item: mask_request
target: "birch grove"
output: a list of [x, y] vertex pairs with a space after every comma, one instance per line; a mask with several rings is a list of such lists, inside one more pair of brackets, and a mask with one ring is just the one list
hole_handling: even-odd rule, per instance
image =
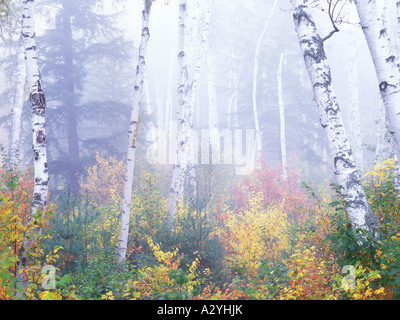
[[[29, 220], [30, 222], [35, 214], [39, 211], [43, 212], [47, 205], [49, 177], [47, 158], [46, 119], [46, 104], [45, 95], [42, 87], [40, 70], [38, 65], [37, 56], [36, 38], [35, 17], [35, 1], [31, 0], [25, 0], [23, 4], [22, 29], [22, 34], [25, 56], [27, 81], [30, 93], [32, 136], [32, 144], [34, 163], [34, 188], [31, 207], [31, 213]], [[25, 270], [31, 262], [29, 255], [35, 240], [35, 235], [26, 236], [20, 252], [18, 270], [18, 274], [25, 289], [28, 285], [28, 279]], [[42, 230], [36, 232], [40, 234]]]
[[126, 255], [128, 243], [130, 220], [130, 210], [133, 185], [133, 179], [135, 167], [136, 147], [136, 143], [141, 122], [140, 113], [141, 102], [144, 86], [144, 78], [146, 62], [147, 45], [150, 37], [149, 24], [152, 2], [151, 0], [150, 1], [146, 0], [144, 9], [142, 12], [142, 28], [141, 41], [139, 49], [139, 53], [134, 90], [132, 109], [128, 134], [128, 147], [126, 161], [125, 181], [124, 185], [122, 209], [121, 211], [120, 234], [119, 238], [117, 262], [121, 263], [126, 259]]
[[[179, 4], [179, 47], [178, 62], [180, 74], [180, 80], [178, 84], [178, 100], [177, 119], [178, 123], [177, 132], [177, 143], [176, 154], [177, 164], [174, 165], [173, 170], [171, 187], [169, 193], [169, 200], [167, 216], [165, 220], [166, 229], [173, 231], [176, 212], [176, 208], [179, 196], [183, 194], [183, 188], [187, 171], [189, 176], [188, 182], [190, 198], [194, 201], [197, 197], [197, 189], [195, 165], [198, 161], [193, 157], [196, 146], [192, 144], [192, 133], [194, 122], [194, 110], [201, 67], [201, 62], [207, 51], [207, 42], [210, 14], [210, 8], [212, 1], [207, 1], [203, 27], [201, 34], [201, 38], [200, 49], [196, 58], [195, 62], [194, 70], [190, 70], [189, 61], [193, 54], [194, 37], [193, 35], [198, 26], [198, 18], [196, 18], [196, 10], [194, 15], [192, 28], [188, 33], [187, 8], [187, 0], [181, 0]], [[188, 34], [193, 36], [188, 38]], [[196, 5], [195, 9], [199, 9]]]
[[[400, 0], [175, 0], [143, 0], [139, 1], [95, 0], [0, 0], [0, 155], [0, 300], [134, 300], [138, 301], [195, 300], [400, 300], [400, 153], [400, 18]], [[159, 316], [180, 315], [188, 318], [201, 309], [175, 307], [163, 303], [150, 312]], [[236, 307], [213, 310], [257, 320], [257, 309]], [[214, 313], [205, 304], [200, 313]], [[139, 315], [141, 304], [134, 308]]]
[[314, 93], [314, 98], [317, 105], [320, 116], [320, 122], [328, 138], [330, 152], [334, 167], [334, 171], [338, 184], [342, 187], [341, 192], [346, 205], [347, 213], [349, 220], [355, 229], [368, 230], [376, 234], [376, 220], [370, 208], [360, 180], [360, 175], [354, 160], [353, 153], [342, 121], [341, 112], [337, 99], [333, 90], [331, 70], [325, 53], [323, 40], [319, 34], [310, 11], [311, 1], [305, 0], [292, 0], [292, 4], [294, 12], [293, 16], [296, 30], [306, 66]]

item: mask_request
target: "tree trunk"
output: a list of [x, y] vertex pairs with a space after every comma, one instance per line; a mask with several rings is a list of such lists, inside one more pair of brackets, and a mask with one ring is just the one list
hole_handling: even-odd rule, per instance
[[283, 83], [282, 79], [283, 69], [283, 62], [285, 58], [285, 52], [281, 53], [279, 66], [277, 74], [278, 90], [279, 105], [280, 115], [280, 131], [281, 149], [282, 167], [283, 173], [283, 177], [286, 181], [288, 175], [287, 170], [287, 158], [286, 139], [285, 112], [285, 108], [283, 92]]
[[393, 138], [395, 154], [399, 154], [400, 150], [400, 73], [398, 66], [400, 62], [397, 52], [397, 48], [394, 41], [390, 38], [385, 23], [379, 13], [375, 0], [365, 1], [357, 0], [356, 4], [362, 28], [369, 47], [375, 68], [379, 84], [379, 89], [384, 102], [386, 115], [388, 119], [389, 128]]
[[68, 149], [69, 159], [68, 169], [69, 173], [70, 186], [71, 190], [74, 194], [78, 193], [80, 188], [78, 180], [78, 174], [80, 170], [79, 165], [79, 148], [76, 111], [75, 102], [75, 87], [74, 74], [73, 51], [72, 26], [71, 27], [70, 1], [64, 0], [63, 3], [63, 26], [64, 48], [64, 75], [66, 94], [64, 102], [64, 106], [66, 111]]
[[[34, 188], [31, 206], [31, 213], [28, 224], [36, 214], [38, 210], [45, 210], [47, 205], [49, 176], [48, 172], [47, 153], [46, 128], [46, 117], [45, 119], [46, 106], [45, 95], [42, 89], [40, 72], [37, 60], [36, 42], [35, 19], [34, 8], [35, 4], [33, 0], [23, 0], [22, 34], [25, 53], [26, 70], [27, 80], [30, 90], [31, 116], [33, 145], [32, 146], [34, 158]], [[36, 238], [33, 234], [25, 237], [24, 242], [19, 254], [18, 276], [21, 280], [25, 289], [28, 285], [28, 279], [25, 273], [26, 267], [31, 264], [30, 257], [31, 250]], [[37, 229], [35, 233], [41, 234], [41, 229]]]
[[[211, 4], [212, 0], [207, 3], [207, 6], [204, 17], [204, 22], [201, 34], [201, 38], [200, 49], [196, 58], [196, 64], [192, 83], [191, 87], [190, 98], [191, 112], [190, 110], [189, 120], [191, 129], [195, 128], [194, 127], [194, 110], [196, 106], [198, 108], [197, 102], [198, 92], [198, 86], [200, 79], [202, 62], [208, 47], [207, 43], [208, 39], [209, 27], [210, 20]], [[197, 164], [198, 160], [188, 156], [188, 185], [189, 189], [188, 191], [189, 197], [193, 200], [197, 199], [197, 179], [196, 168], [195, 164]], [[195, 155], [197, 155], [197, 150], [193, 150]], [[196, 147], [192, 145], [191, 148]], [[195, 3], [198, 5], [198, 2]], [[197, 21], [196, 24], [197, 27]]]
[[169, 196], [169, 203], [167, 216], [165, 221], [167, 229], [173, 231], [178, 197], [181, 193], [184, 179], [185, 171], [187, 167], [187, 149], [189, 146], [188, 132], [190, 131], [190, 126], [189, 115], [191, 111], [190, 100], [189, 101], [191, 86], [189, 82], [188, 68], [185, 50], [185, 41], [187, 10], [187, 0], [180, 0], [179, 19], [179, 52], [178, 56], [180, 75], [180, 81], [178, 85], [178, 90], [179, 102], [177, 114], [177, 164], [174, 164], [172, 180]]
[[334, 170], [337, 182], [341, 187], [341, 193], [345, 202], [346, 207], [349, 220], [355, 229], [370, 230], [376, 235], [376, 220], [370, 208], [360, 180], [359, 174], [353, 157], [353, 153], [342, 121], [341, 112], [332, 85], [331, 71], [325, 54], [323, 41], [317, 31], [316, 26], [310, 13], [310, 1], [306, 0], [292, 0], [294, 11], [294, 22], [299, 41], [314, 92], [314, 98], [317, 104], [320, 115], [320, 122], [328, 138], [331, 157], [333, 160]]
[[25, 99], [26, 68], [25, 64], [23, 39], [21, 34], [18, 47], [17, 60], [16, 80], [12, 111], [11, 134], [9, 149], [9, 157], [11, 161], [11, 164], [15, 165], [19, 162], [20, 158], [20, 154], [21, 126], [21, 120], [23, 107]]
[[139, 115], [143, 90], [144, 84], [144, 75], [146, 63], [146, 55], [148, 42], [150, 37], [149, 28], [149, 23], [152, 1], [145, 0], [145, 7], [142, 13], [142, 30], [141, 41], [139, 49], [139, 53], [134, 90], [133, 102], [129, 128], [128, 135], [128, 145], [125, 178], [123, 200], [121, 215], [120, 235], [118, 249], [117, 263], [122, 263], [126, 258], [126, 254], [128, 243], [130, 216], [130, 210], [133, 185], [133, 178], [135, 166], [136, 144], [137, 137], [141, 120]]
[[253, 83], [253, 98], [252, 96], [253, 104], [253, 109], [255, 125], [256, 137], [255, 160], [257, 164], [261, 158], [262, 146], [262, 142], [263, 138], [259, 120], [259, 112], [257, 102], [258, 73], [258, 62], [262, 41], [271, 21], [276, 6], [279, 0], [275, 0], [273, 5], [269, 16], [265, 23], [264, 28], [259, 38], [254, 56], [254, 60]]

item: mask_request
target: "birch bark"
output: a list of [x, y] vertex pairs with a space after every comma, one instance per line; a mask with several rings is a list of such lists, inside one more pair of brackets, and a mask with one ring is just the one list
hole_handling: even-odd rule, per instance
[[[34, 158], [34, 188], [31, 206], [31, 213], [28, 224], [36, 214], [38, 210], [44, 210], [47, 205], [49, 176], [48, 172], [47, 153], [46, 128], [46, 117], [45, 119], [46, 106], [45, 95], [42, 89], [40, 72], [37, 60], [35, 23], [34, 0], [23, 0], [22, 31], [22, 35], [24, 47], [26, 68], [27, 82], [30, 89], [31, 117], [32, 129], [32, 146]], [[32, 249], [32, 246], [35, 241], [35, 236], [25, 236], [23, 245], [20, 251], [19, 264], [17, 274], [21, 281], [25, 289], [28, 285], [28, 279], [25, 270], [31, 263], [29, 256]], [[41, 228], [35, 231], [41, 235]]]
[[185, 41], [187, 10], [187, 0], [180, 0], [179, 8], [179, 52], [178, 56], [180, 75], [180, 81], [178, 85], [178, 90], [179, 102], [177, 114], [177, 129], [178, 133], [177, 142], [177, 164], [174, 165], [173, 170], [172, 182], [169, 194], [169, 201], [168, 210], [165, 222], [167, 229], [173, 231], [178, 197], [182, 190], [185, 172], [187, 165], [187, 155], [189, 143], [188, 134], [190, 127], [189, 115], [191, 111], [189, 96], [191, 88], [189, 81], [188, 68], [185, 50]]
[[130, 210], [133, 185], [133, 178], [135, 166], [136, 146], [136, 141], [140, 124], [140, 118], [139, 116], [144, 84], [144, 75], [146, 63], [146, 55], [148, 42], [150, 37], [149, 28], [149, 23], [152, 1], [146, 0], [144, 9], [142, 12], [142, 31], [138, 62], [136, 70], [136, 76], [134, 90], [132, 110], [128, 134], [128, 145], [126, 167], [124, 189], [121, 216], [120, 233], [117, 259], [117, 263], [122, 263], [126, 258], [126, 254], [128, 243], [130, 216]]
[[314, 92], [314, 98], [317, 104], [320, 115], [320, 122], [328, 138], [331, 157], [333, 159], [334, 171], [338, 184], [342, 187], [341, 192], [344, 199], [348, 217], [354, 229], [371, 230], [376, 236], [376, 220], [370, 208], [360, 180], [358, 171], [353, 157], [353, 153], [342, 121], [341, 112], [332, 85], [331, 71], [325, 54], [323, 41], [318, 32], [316, 26], [310, 13], [310, 1], [306, 0], [292, 0], [294, 11], [293, 16], [296, 30], [301, 48]]
[[[207, 52], [207, 48], [210, 18], [211, 6], [212, 0], [208, 1], [204, 16], [204, 21], [201, 36], [200, 49], [196, 58], [196, 62], [192, 84], [191, 83], [190, 102], [191, 108], [189, 116], [189, 124], [191, 129], [195, 128], [194, 127], [194, 110], [196, 106], [198, 107], [196, 102], [198, 97], [198, 86], [200, 79], [202, 62], [206, 52]], [[189, 188], [188, 192], [191, 199], [193, 200], [197, 199], [197, 177], [195, 163], [196, 165], [199, 159], [193, 159], [193, 156], [188, 155], [188, 184]], [[192, 149], [197, 146], [191, 145], [189, 149], [189, 155], [191, 150], [193, 155], [197, 155], [197, 150]], [[197, 28], [198, 21], [197, 18], [195, 24]], [[196, 2], [196, 7], [198, 7], [198, 2]]]
[[21, 121], [23, 106], [25, 99], [26, 68], [25, 64], [23, 39], [21, 35], [19, 42], [17, 57], [17, 64], [15, 89], [13, 101], [12, 114], [11, 131], [11, 135], [9, 149], [9, 157], [13, 165], [15, 165], [19, 162], [18, 155], [20, 150], [21, 128]]
[[267, 31], [275, 9], [278, 2], [279, 1], [275, 0], [268, 18], [267, 19], [261, 34], [258, 40], [254, 56], [254, 60], [253, 83], [253, 96], [252, 94], [253, 106], [254, 120], [255, 124], [256, 138], [255, 158], [256, 164], [260, 160], [261, 156], [262, 148], [262, 139], [263, 141], [262, 133], [260, 125], [259, 116], [259, 112], [257, 102], [258, 75], [258, 71], [259, 63], [258, 64], [259, 57], [262, 41]]

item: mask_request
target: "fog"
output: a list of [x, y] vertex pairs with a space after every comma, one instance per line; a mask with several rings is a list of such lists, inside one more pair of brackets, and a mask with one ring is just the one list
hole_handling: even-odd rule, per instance
[[[66, 38], [62, 31], [62, 10], [61, 1], [37, 1], [38, 52], [43, 84], [47, 100], [47, 115], [49, 166], [55, 186], [68, 180], [66, 172], [73, 161], [78, 175], [84, 174], [84, 168], [93, 163], [96, 152], [124, 159], [126, 153], [127, 135], [141, 30], [141, 13], [144, 1], [88, 1], [86, 5], [71, 3], [72, 46], [69, 53], [64, 51]], [[286, 143], [290, 168], [303, 171], [305, 180], [332, 178], [332, 169], [326, 140], [319, 121], [319, 116], [296, 35], [289, 1], [279, 1], [265, 34], [261, 41], [257, 74], [257, 104], [263, 137], [262, 144], [263, 161], [271, 166], [281, 166], [280, 124], [277, 74], [281, 53], [285, 53], [282, 70], [286, 128]], [[219, 129], [255, 129], [253, 110], [253, 80], [256, 47], [274, 1], [266, 0], [215, 0], [211, 7], [207, 54], [203, 59], [198, 94], [194, 108], [194, 129], [198, 135], [210, 126], [209, 113], [210, 104], [215, 103], [217, 112], [215, 119]], [[178, 42], [178, 1], [155, 1], [150, 18], [150, 37], [146, 62], [146, 82], [142, 100], [143, 126], [140, 130], [138, 152], [144, 156], [152, 144], [150, 131], [157, 128], [169, 135], [167, 124], [176, 121], [178, 72], [177, 48]], [[370, 54], [360, 27], [346, 13], [338, 25], [340, 31], [324, 42], [333, 77], [334, 88], [340, 104], [347, 130], [349, 127], [349, 66], [350, 30], [358, 50], [359, 96], [364, 168], [370, 168], [375, 158], [374, 149], [377, 142], [379, 95], [377, 81]], [[1, 75], [2, 109], [1, 142], [7, 149], [10, 133], [10, 117], [14, 86], [15, 54], [17, 45], [19, 20], [16, 15], [14, 26], [2, 24], [3, 40], [13, 40], [1, 43], [2, 66]], [[28, 101], [23, 112], [22, 160], [26, 165], [32, 162]], [[77, 146], [80, 155], [75, 159], [70, 155], [67, 116], [67, 108], [72, 108], [76, 117]], [[192, 58], [190, 64], [192, 73], [199, 48], [206, 1], [200, 1], [198, 29], [194, 38]], [[328, 34], [333, 28], [327, 13], [316, 7], [314, 14], [321, 37]], [[67, 73], [62, 62], [68, 54], [72, 54], [73, 70]], [[195, 9], [195, 1], [188, 1], [188, 22], [190, 27]], [[210, 74], [215, 74], [215, 82], [210, 84]], [[233, 106], [235, 100], [237, 109], [235, 114]], [[66, 78], [68, 74], [74, 78]]]

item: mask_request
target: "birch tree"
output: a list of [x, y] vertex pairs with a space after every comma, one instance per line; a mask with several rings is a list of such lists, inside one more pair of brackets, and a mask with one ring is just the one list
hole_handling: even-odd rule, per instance
[[253, 89], [252, 96], [253, 110], [255, 127], [256, 135], [256, 139], [255, 158], [256, 162], [260, 160], [262, 148], [262, 139], [263, 141], [262, 133], [260, 125], [259, 116], [259, 111], [257, 101], [258, 76], [259, 63], [258, 63], [262, 42], [267, 31], [270, 25], [278, 0], [275, 0], [260, 36], [258, 40], [254, 56], [254, 60], [253, 83]]
[[400, 149], [400, 72], [399, 68], [400, 62], [395, 41], [391, 37], [380, 13], [378, 10], [376, 0], [369, 1], [356, 1], [356, 5], [362, 29], [368, 45], [371, 54], [379, 84], [379, 90], [385, 106], [385, 110], [393, 140], [395, 153], [399, 155]]
[[[201, 66], [208, 47], [208, 39], [210, 19], [211, 6], [212, 0], [207, 2], [207, 6], [205, 11], [204, 18], [203, 26], [201, 31], [201, 35], [200, 48], [197, 55], [196, 60], [195, 68], [193, 78], [191, 86], [190, 97], [190, 102], [191, 108], [189, 116], [189, 124], [192, 130], [194, 127], [194, 113], [197, 100], [198, 96], [198, 87], [200, 79], [201, 71]], [[188, 184], [189, 188], [188, 192], [192, 200], [197, 199], [197, 176], [195, 163], [198, 162], [193, 157], [197, 154], [194, 149], [195, 146], [191, 145], [189, 149], [188, 162]], [[199, 20], [195, 20], [195, 25], [197, 26]], [[196, 3], [196, 7], [199, 5]], [[194, 33], [192, 29], [192, 34]], [[191, 44], [194, 46], [194, 43]]]
[[180, 74], [180, 80], [178, 86], [178, 92], [179, 102], [177, 114], [178, 125], [177, 132], [177, 148], [176, 152], [177, 156], [177, 164], [174, 165], [171, 186], [169, 194], [169, 200], [168, 211], [165, 222], [167, 229], [172, 231], [176, 212], [176, 208], [178, 197], [182, 190], [185, 172], [187, 165], [187, 149], [189, 145], [188, 132], [190, 129], [190, 122], [189, 120], [190, 108], [189, 92], [191, 89], [189, 82], [187, 59], [185, 51], [185, 35], [187, 28], [186, 22], [187, 14], [187, 0], [180, 0], [179, 7], [179, 39], [178, 58]]
[[286, 54], [285, 52], [281, 53], [279, 65], [277, 73], [278, 93], [279, 106], [280, 116], [280, 129], [281, 151], [281, 157], [283, 173], [283, 177], [286, 181], [288, 175], [287, 170], [287, 159], [286, 140], [286, 136], [285, 113], [285, 108], [283, 92], [283, 82], [282, 78], [283, 72], [283, 64]]
[[292, 4], [294, 11], [293, 18], [301, 49], [314, 93], [314, 97], [319, 111], [321, 124], [328, 138], [331, 157], [334, 167], [334, 172], [338, 183], [341, 187], [341, 193], [345, 202], [348, 218], [354, 229], [368, 230], [376, 234], [376, 220], [370, 208], [360, 180], [359, 173], [353, 157], [353, 153], [342, 121], [341, 112], [338, 102], [333, 89], [331, 72], [325, 52], [324, 47], [324, 42], [318, 32], [310, 11], [310, 3], [313, 1], [303, 0], [292, 0]]
[[130, 210], [133, 185], [133, 178], [135, 166], [136, 146], [136, 141], [138, 134], [140, 123], [140, 114], [141, 101], [144, 85], [144, 77], [146, 62], [147, 45], [150, 37], [149, 24], [152, 2], [154, 0], [146, 0], [144, 9], [142, 12], [142, 28], [141, 41], [139, 49], [139, 53], [138, 62], [136, 70], [136, 76], [134, 88], [133, 102], [128, 133], [128, 145], [124, 188], [120, 227], [120, 234], [118, 248], [117, 263], [122, 263], [126, 258], [126, 254], [128, 243], [130, 216]]
[[[30, 94], [32, 133], [32, 146], [34, 158], [34, 188], [31, 206], [31, 213], [28, 224], [39, 210], [45, 210], [47, 205], [49, 177], [47, 160], [46, 121], [45, 112], [46, 114], [46, 106], [45, 95], [42, 88], [40, 71], [37, 60], [35, 18], [35, 14], [34, 10], [35, 4], [34, 0], [23, 0], [22, 30], [22, 35], [25, 55], [27, 82], [29, 86]], [[30, 235], [25, 237], [23, 245], [20, 250], [18, 276], [21, 280], [25, 289], [28, 285], [28, 279], [25, 270], [31, 263], [29, 256], [35, 239], [35, 235]], [[39, 228], [36, 233], [41, 234], [41, 230]]]

